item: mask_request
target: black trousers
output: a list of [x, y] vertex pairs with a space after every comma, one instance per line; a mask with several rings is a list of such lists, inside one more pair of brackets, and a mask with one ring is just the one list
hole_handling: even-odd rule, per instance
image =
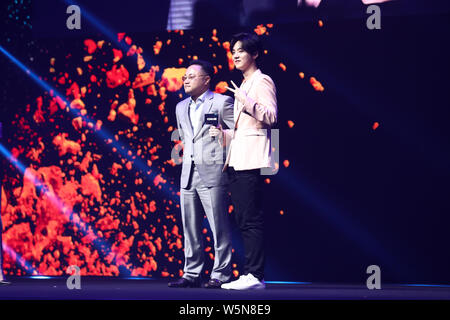
[[265, 261], [264, 244], [264, 221], [262, 207], [262, 185], [263, 179], [260, 173], [260, 169], [236, 171], [232, 167], [228, 167], [228, 172], [230, 185], [231, 197], [234, 208], [236, 221], [241, 233], [243, 241], [245, 253], [245, 259], [244, 274], [250, 273], [260, 280], [264, 279], [264, 265]]

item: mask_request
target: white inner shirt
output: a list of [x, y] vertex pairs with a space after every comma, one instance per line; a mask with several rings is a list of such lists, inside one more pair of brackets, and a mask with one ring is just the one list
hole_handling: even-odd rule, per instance
[[205, 96], [208, 91], [207, 91], [203, 93], [203, 94], [199, 96], [195, 102], [191, 97], [189, 108], [189, 114], [193, 130], [194, 135], [196, 134], [198, 129], [201, 124], [201, 117], [203, 105], [205, 98]]

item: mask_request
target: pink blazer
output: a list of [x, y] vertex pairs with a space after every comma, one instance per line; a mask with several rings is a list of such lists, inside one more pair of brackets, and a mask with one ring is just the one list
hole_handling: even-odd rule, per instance
[[277, 122], [277, 110], [276, 87], [270, 76], [263, 74], [258, 68], [249, 79], [241, 84], [240, 89], [245, 91], [248, 98], [244, 105], [235, 99], [234, 106], [234, 113], [235, 129], [224, 130], [224, 137], [227, 148], [227, 156], [223, 171], [229, 166], [231, 166], [236, 170], [246, 170], [264, 168], [273, 168], [272, 150], [271, 141], [271, 133], [270, 128]]

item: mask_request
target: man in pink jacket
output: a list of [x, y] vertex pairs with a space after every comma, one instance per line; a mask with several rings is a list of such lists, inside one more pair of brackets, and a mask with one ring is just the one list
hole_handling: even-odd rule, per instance
[[228, 149], [224, 170], [228, 172], [229, 176], [231, 196], [235, 211], [236, 220], [242, 235], [245, 253], [245, 262], [244, 271], [238, 280], [221, 285], [222, 289], [234, 289], [238, 290], [251, 289], [264, 289], [264, 264], [265, 260], [263, 231], [264, 223], [262, 208], [262, 188], [263, 178], [262, 173], [273, 167], [273, 160], [271, 140], [271, 127], [277, 122], [277, 110], [276, 89], [274, 83], [270, 77], [262, 73], [257, 67], [256, 60], [262, 51], [260, 39], [254, 34], [241, 33], [234, 36], [231, 43], [234, 64], [243, 74], [244, 80], [239, 88], [232, 82], [234, 88], [227, 88], [235, 94], [234, 113], [235, 125], [234, 129], [223, 130], [219, 128], [210, 128], [210, 136], [222, 134], [224, 143]]

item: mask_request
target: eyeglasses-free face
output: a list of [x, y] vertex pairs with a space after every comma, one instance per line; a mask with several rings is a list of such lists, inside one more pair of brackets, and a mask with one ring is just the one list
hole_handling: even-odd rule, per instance
[[241, 41], [237, 41], [232, 49], [232, 53], [233, 61], [235, 65], [236, 69], [237, 69], [243, 72], [250, 68], [255, 62], [256, 59], [258, 55], [257, 54], [253, 56], [249, 53], [243, 49]]

